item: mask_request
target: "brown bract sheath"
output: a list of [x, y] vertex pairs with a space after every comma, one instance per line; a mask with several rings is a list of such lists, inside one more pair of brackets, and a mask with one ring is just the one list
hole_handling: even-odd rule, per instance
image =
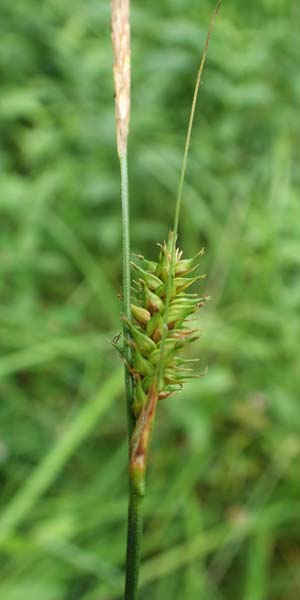
[[147, 462], [147, 458], [151, 435], [152, 427], [154, 420], [156, 408], [158, 400], [158, 394], [156, 386], [154, 384], [150, 389], [148, 395], [148, 403], [141, 411], [139, 416], [131, 439], [130, 448], [130, 460], [129, 469], [130, 479], [135, 493], [139, 496], [144, 496], [145, 492], [145, 481]]
[[119, 157], [126, 153], [127, 139], [129, 127], [130, 109], [130, 17], [129, 0], [111, 0], [112, 18], [112, 41], [114, 53], [114, 73], [115, 91], [116, 113], [117, 145]]

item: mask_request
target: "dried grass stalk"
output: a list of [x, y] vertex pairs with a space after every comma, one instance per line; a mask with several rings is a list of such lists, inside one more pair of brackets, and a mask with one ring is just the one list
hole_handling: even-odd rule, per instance
[[115, 91], [116, 113], [117, 147], [120, 158], [126, 153], [130, 114], [130, 5], [129, 0], [111, 0], [112, 18], [112, 39], [114, 54], [114, 73]]

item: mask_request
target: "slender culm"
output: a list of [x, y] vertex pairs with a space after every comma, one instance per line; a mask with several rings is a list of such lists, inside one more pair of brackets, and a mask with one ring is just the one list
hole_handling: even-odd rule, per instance
[[[116, 123], [117, 149], [120, 162], [121, 176], [122, 225], [122, 280], [123, 312], [130, 321], [131, 315], [130, 247], [129, 206], [127, 144], [130, 116], [130, 25], [129, 0], [112, 0], [111, 4], [112, 18], [111, 24], [112, 30], [112, 39], [114, 54], [114, 62], [115, 104]], [[131, 377], [125, 367], [125, 386], [129, 439], [134, 427], [134, 420], [132, 416], [132, 392]], [[130, 361], [130, 348], [127, 344], [124, 348], [124, 354], [126, 361]], [[123, 327], [125, 340], [128, 333], [126, 322]]]
[[[132, 409], [133, 401], [133, 385], [132, 376], [128, 367], [132, 360], [130, 344], [125, 342], [130, 338], [129, 322], [131, 324], [131, 295], [129, 204], [127, 144], [130, 116], [130, 7], [129, 0], [112, 0], [111, 4], [112, 12], [112, 39], [114, 54], [114, 72], [116, 119], [117, 147], [121, 172], [122, 229], [122, 287], [124, 320], [123, 325], [123, 332], [124, 344], [122, 350], [125, 366], [125, 390], [128, 426], [128, 437], [130, 442], [135, 426], [134, 414]], [[126, 600], [133, 600], [137, 597], [143, 519], [143, 496], [137, 496], [132, 488], [131, 480], [129, 480], [128, 534], [127, 539], [126, 572], [125, 595]]]

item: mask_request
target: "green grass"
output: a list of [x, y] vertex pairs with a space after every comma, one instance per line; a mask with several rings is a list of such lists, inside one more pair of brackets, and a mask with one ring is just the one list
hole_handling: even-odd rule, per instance
[[[1, 220], [0, 257], [0, 379], [1, 543], [0, 596], [8, 600], [120, 600], [123, 581], [127, 500], [126, 414], [122, 390], [122, 369], [109, 341], [119, 332], [121, 239], [118, 163], [115, 154], [112, 60], [109, 26], [109, 6], [95, 0], [87, 2], [50, 0], [38, 9], [32, 0], [25, 3], [2, 1], [0, 67], [3, 82], [0, 99], [0, 214]], [[265, 1], [250, 8], [238, 0], [225, 1], [210, 48], [198, 106], [183, 201], [179, 240], [187, 256], [206, 245], [207, 290], [214, 299], [201, 315], [202, 339], [192, 353], [210, 367], [206, 376], [159, 406], [150, 460], [148, 494], [145, 504], [145, 535], [140, 599], [235, 600], [298, 600], [300, 592], [299, 359], [300, 324], [299, 165], [299, 8], [296, 2]], [[212, 9], [211, 3], [162, 0], [132, 5], [133, 101], [130, 148], [132, 251], [155, 257], [155, 242], [164, 240], [171, 225], [187, 121], [197, 65]]]

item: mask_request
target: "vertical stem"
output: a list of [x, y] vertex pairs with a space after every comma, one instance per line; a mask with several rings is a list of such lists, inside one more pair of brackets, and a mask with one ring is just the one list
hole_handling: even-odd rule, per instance
[[[138, 581], [141, 552], [141, 545], [143, 526], [143, 496], [137, 494], [133, 488], [133, 484], [130, 477], [129, 484], [130, 491], [128, 516], [126, 567], [125, 600], [136, 600], [138, 597]], [[120, 157], [121, 179], [122, 215], [123, 277], [123, 311], [128, 320], [131, 321], [131, 288], [130, 265], [130, 242], [129, 219], [129, 204], [128, 171], [127, 154], [125, 151]], [[128, 437], [130, 442], [135, 425], [134, 416], [132, 410], [132, 378], [126, 365], [131, 364], [131, 350], [129, 345], [124, 342], [125, 374], [125, 392], [127, 412], [128, 428]], [[124, 339], [130, 335], [126, 324], [124, 321]]]
[[[129, 203], [127, 149], [127, 141], [129, 128], [130, 110], [130, 0], [111, 0], [112, 16], [112, 40], [114, 52], [114, 72], [116, 107], [116, 122], [117, 144], [121, 173], [122, 222], [123, 290], [123, 311], [127, 321], [123, 323], [124, 343], [125, 378], [125, 391], [128, 427], [129, 455], [130, 460], [132, 435], [135, 427], [135, 420], [132, 408], [133, 382], [128, 367], [131, 363], [131, 349], [126, 340], [131, 336], [126, 323], [131, 322], [131, 292], [130, 259]], [[136, 490], [131, 476], [129, 476], [129, 486], [130, 492], [128, 518], [127, 551], [126, 564], [126, 583], [125, 596], [126, 600], [136, 600], [138, 592], [138, 578], [142, 532], [142, 515], [143, 493]]]
[[[129, 200], [128, 177], [128, 172], [127, 151], [120, 156], [121, 180], [122, 214], [122, 249], [123, 265], [122, 270], [123, 306], [123, 310], [124, 314], [129, 321], [131, 320], [131, 288], [130, 265], [130, 242], [129, 219]], [[129, 345], [124, 342], [124, 357], [126, 362], [125, 367], [125, 392], [128, 426], [128, 436], [130, 440], [134, 427], [134, 419], [132, 411], [132, 379], [126, 364], [131, 364], [131, 350]], [[124, 340], [129, 334], [125, 321], [123, 326], [124, 336]]]
[[143, 529], [143, 496], [138, 495], [131, 490], [130, 494], [128, 514], [127, 550], [126, 565], [125, 600], [137, 600], [138, 596], [138, 581], [141, 552], [141, 545]]

